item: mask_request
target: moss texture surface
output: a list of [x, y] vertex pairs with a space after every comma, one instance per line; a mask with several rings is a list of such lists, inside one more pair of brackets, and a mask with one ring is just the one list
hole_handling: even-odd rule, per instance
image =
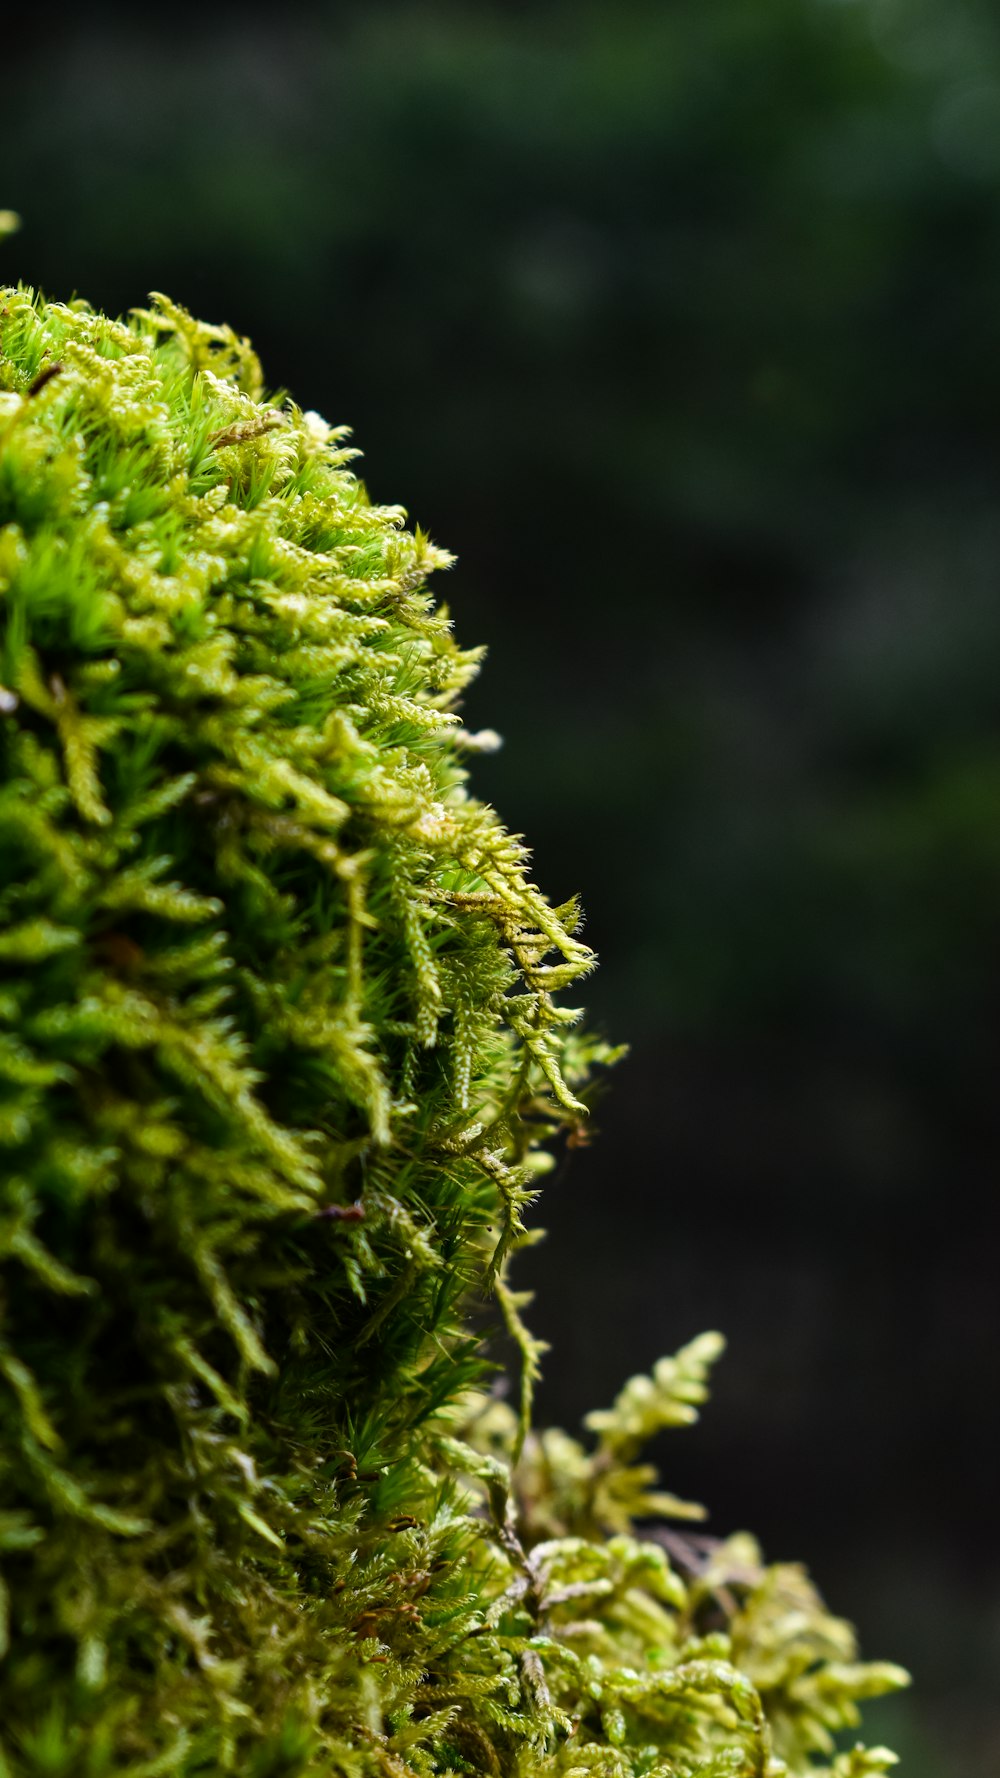
[[[162, 297], [124, 323], [8, 288], [0, 294], [0, 1768], [10, 1778], [239, 1774], [408, 1778], [448, 1772], [674, 1778], [885, 1771], [889, 1753], [834, 1750], [860, 1699], [902, 1682], [896, 1668], [858, 1665], [851, 1628], [828, 1616], [800, 1568], [766, 1568], [750, 1538], [720, 1544], [647, 1529], [659, 1514], [686, 1514], [637, 1459], [652, 1434], [695, 1417], [719, 1340], [706, 1335], [592, 1418], [590, 1445], [529, 1426], [537, 1352], [506, 1274], [554, 1136], [579, 1132], [594, 1066], [610, 1059], [559, 998], [591, 967], [574, 904], [553, 909], [528, 879], [523, 848], [467, 789], [464, 760], [489, 739], [465, 733], [455, 705], [480, 656], [461, 649], [424, 582], [450, 558], [365, 494], [340, 431], [265, 390], [256, 356], [230, 329], [202, 324]], [[498, 1394], [493, 1324], [518, 1354], [512, 1406]]]

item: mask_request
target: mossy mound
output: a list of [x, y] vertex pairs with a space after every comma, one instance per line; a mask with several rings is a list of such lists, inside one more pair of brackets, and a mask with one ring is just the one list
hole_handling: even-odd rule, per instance
[[[693, 1419], [718, 1342], [708, 1337], [628, 1386], [612, 1411], [594, 1418], [596, 1449], [528, 1429], [537, 1355], [505, 1276], [550, 1138], [585, 1115], [589, 1071], [609, 1053], [579, 1036], [557, 997], [591, 966], [572, 905], [553, 909], [526, 878], [524, 849], [465, 787], [466, 735], [453, 709], [480, 657], [459, 649], [424, 580], [449, 558], [365, 495], [339, 433], [288, 402], [265, 399], [257, 358], [229, 329], [203, 325], [163, 298], [125, 324], [9, 288], [0, 297], [0, 1772], [15, 1778], [310, 1774], [597, 1773], [613, 1778], [714, 1778], [833, 1770], [842, 1778], [884, 1771], [887, 1753], [833, 1755], [832, 1733], [856, 1720], [856, 1699], [900, 1682], [897, 1669], [856, 1665], [851, 1630], [827, 1616], [801, 1570], [763, 1567], [751, 1542], [642, 1541], [633, 1521], [679, 1510], [634, 1460], [652, 1432]], [[521, 1412], [491, 1396], [482, 1306], [492, 1295], [521, 1355]]]

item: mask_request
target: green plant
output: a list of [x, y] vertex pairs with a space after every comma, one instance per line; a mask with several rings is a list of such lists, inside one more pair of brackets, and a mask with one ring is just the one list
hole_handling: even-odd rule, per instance
[[[800, 1569], [765, 1567], [747, 1538], [714, 1547], [657, 1540], [635, 1521], [691, 1509], [651, 1491], [656, 1473], [635, 1461], [654, 1432], [693, 1419], [719, 1340], [706, 1335], [592, 1419], [596, 1448], [529, 1426], [538, 1354], [506, 1274], [553, 1137], [584, 1118], [593, 1068], [614, 1058], [557, 999], [591, 967], [574, 904], [552, 909], [526, 877], [524, 849], [467, 790], [462, 758], [477, 747], [453, 709], [480, 656], [459, 649], [423, 583], [450, 560], [391, 508], [371, 506], [338, 431], [264, 390], [257, 358], [229, 328], [203, 325], [162, 297], [126, 324], [10, 288], [0, 293], [0, 1520], [0, 1771], [12, 1775], [306, 1774], [563, 1773], [649, 1778], [884, 1771], [885, 1751], [834, 1753], [833, 1734], [856, 1721], [856, 1700], [902, 1682], [897, 1668], [857, 1665], [851, 1630], [827, 1615]], [[483, 1304], [492, 1297], [520, 1355], [520, 1409], [496, 1397]]]

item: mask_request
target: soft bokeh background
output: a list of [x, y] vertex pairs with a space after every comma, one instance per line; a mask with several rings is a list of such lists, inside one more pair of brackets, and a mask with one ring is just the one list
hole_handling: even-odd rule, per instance
[[1000, 1034], [1000, 16], [987, 0], [535, 0], [532, 4], [331, 2], [323, 6], [86, 9], [60, 31], [4, 37], [0, 196], [27, 224], [2, 250], [0, 273], [121, 311], [156, 287], [255, 336], [272, 381], [357, 431], [375, 497], [399, 501], [462, 557], [448, 589], [462, 637], [491, 647], [466, 717], [505, 732], [506, 750], [478, 766], [478, 787], [534, 842], [539, 880], [558, 899], [580, 887], [604, 966], [589, 995], [595, 1018], [634, 1044], [602, 1111], [602, 1140], [558, 1171], [543, 1206], [551, 1238], [523, 1267], [540, 1292], [536, 1322], [553, 1343], [542, 1409], [565, 1424], [610, 1399], [624, 1376], [712, 1324], [732, 1339], [707, 1419], [663, 1450], [670, 1486], [712, 1502], [712, 1528], [756, 1527], [773, 1556], [807, 1556], [833, 1604], [861, 1624], [867, 1649], [913, 1666], [916, 1695], [873, 1713], [873, 1731], [900, 1746], [909, 1778], [979, 1778], [1000, 1768], [997, 1213]]

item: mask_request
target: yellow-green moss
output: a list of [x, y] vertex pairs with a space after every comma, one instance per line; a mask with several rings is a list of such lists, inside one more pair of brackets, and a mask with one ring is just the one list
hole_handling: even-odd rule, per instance
[[[553, 910], [526, 878], [524, 849], [467, 790], [462, 760], [474, 745], [454, 711], [479, 654], [460, 650], [423, 583], [450, 560], [392, 509], [370, 505], [339, 431], [265, 392], [248, 344], [162, 300], [124, 324], [8, 288], [0, 293], [0, 1767], [15, 1778], [310, 1774], [555, 1773], [664, 1778], [831, 1770], [832, 1732], [855, 1721], [855, 1699], [900, 1682], [896, 1669], [856, 1666], [851, 1631], [828, 1617], [798, 1569], [766, 1569], [745, 1539], [676, 1564], [633, 1521], [680, 1509], [634, 1461], [645, 1437], [692, 1417], [716, 1343], [697, 1342], [595, 1419], [596, 1450], [528, 1429], [537, 1354], [505, 1275], [550, 1137], [585, 1116], [588, 1071], [609, 1053], [579, 1037], [558, 996], [591, 966], [572, 905]], [[491, 1294], [520, 1351], [520, 1413], [490, 1396], [481, 1304]], [[884, 1771], [888, 1754], [838, 1757], [837, 1778]]]

